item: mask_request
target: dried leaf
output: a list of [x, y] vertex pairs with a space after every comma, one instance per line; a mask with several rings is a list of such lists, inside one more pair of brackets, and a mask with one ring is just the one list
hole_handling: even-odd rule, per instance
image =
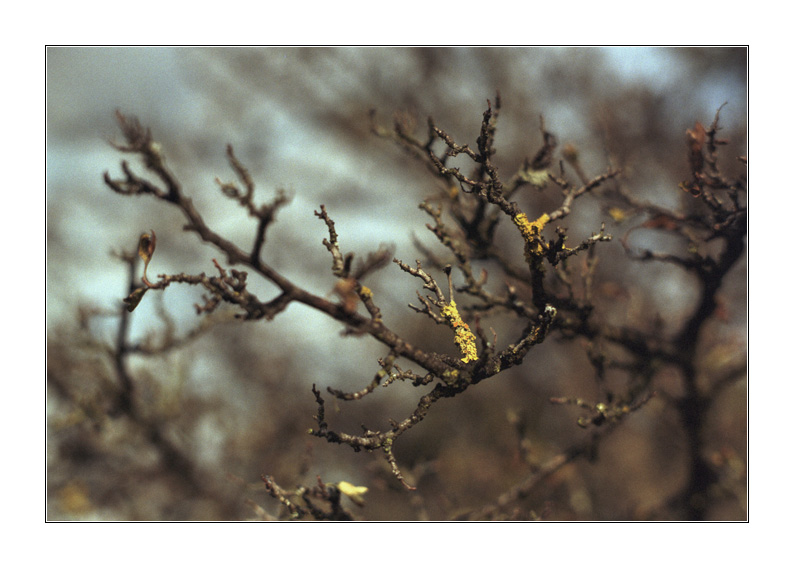
[[139, 240], [138, 250], [138, 254], [144, 262], [144, 267], [142, 281], [148, 286], [152, 286], [151, 282], [147, 279], [146, 272], [149, 262], [150, 262], [156, 247], [156, 235], [154, 230], [151, 230], [151, 235], [146, 233], [142, 234]]
[[149, 289], [145, 287], [136, 289], [127, 297], [122, 300], [126, 304], [126, 308], [128, 312], [132, 312], [138, 305], [142, 299], [144, 295]]
[[345, 310], [352, 313], [356, 311], [357, 304], [359, 300], [359, 297], [356, 291], [356, 281], [352, 278], [347, 278], [343, 279], [339, 279], [334, 287], [333, 291], [342, 301]]

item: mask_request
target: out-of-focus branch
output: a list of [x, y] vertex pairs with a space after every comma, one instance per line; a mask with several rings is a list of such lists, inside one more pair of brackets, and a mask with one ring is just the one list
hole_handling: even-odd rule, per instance
[[[565, 146], [563, 157], [582, 182], [575, 184], [566, 179], [562, 160], [558, 175], [551, 170], [558, 141], [541, 120], [542, 147], [511, 175], [502, 175], [494, 160], [496, 128], [502, 98], [484, 111], [476, 144], [462, 144], [428, 118], [427, 140], [415, 137], [410, 119], [397, 117], [392, 131], [372, 124], [373, 131], [396, 142], [424, 164], [441, 185], [441, 192], [419, 205], [433, 220], [427, 226], [444, 249], [442, 254], [427, 250], [428, 260], [410, 265], [396, 258], [385, 245], [354, 265], [355, 255], [342, 249], [336, 225], [324, 204], [314, 213], [329, 231], [322, 243], [330, 254], [336, 302], [296, 285], [264, 260], [265, 237], [279, 208], [288, 202], [282, 191], [269, 203], [256, 205], [254, 181], [228, 145], [227, 157], [237, 182], [218, 182], [222, 192], [258, 221], [250, 250], [239, 248], [209, 227], [168, 167], [152, 134], [135, 119], [116, 114], [127, 143], [116, 148], [140, 156], [153, 182], [138, 175], [123, 161], [123, 177], [116, 179], [105, 173], [105, 184], [122, 195], [149, 195], [175, 206], [187, 220], [185, 228], [225, 254], [228, 265], [241, 265], [280, 289], [272, 299], [262, 300], [248, 290], [249, 272], [214, 264], [217, 275], [164, 274], [136, 289], [131, 283], [128, 303], [133, 309], [148, 291], [161, 291], [173, 284], [200, 286], [206, 293], [197, 313], [210, 314], [222, 304], [231, 304], [244, 320], [274, 319], [294, 301], [309, 306], [342, 324], [349, 335], [368, 335], [389, 348], [367, 386], [349, 393], [327, 386], [327, 391], [338, 400], [355, 401], [397, 381], [409, 381], [416, 387], [433, 386], [416, 400], [414, 410], [405, 418], [355, 434], [332, 429], [326, 420], [325, 403], [316, 385], [312, 387], [317, 409], [311, 435], [361, 451], [380, 450], [395, 477], [408, 489], [414, 489], [398, 465], [393, 444], [399, 437], [423, 420], [439, 400], [458, 396], [472, 386], [523, 363], [533, 348], [555, 333], [566, 340], [584, 339], [604, 402], [591, 403], [577, 397], [554, 397], [551, 402], [578, 406], [588, 412], [577, 423], [596, 431], [543, 465], [488, 507], [470, 514], [466, 518], [492, 518], [524, 497], [553, 472], [597, 447], [600, 439], [631, 413], [641, 410], [654, 394], [652, 383], [661, 365], [675, 365], [683, 374], [686, 394], [672, 403], [683, 419], [689, 440], [692, 471], [684, 496], [695, 497], [706, 492], [712, 479], [702, 455], [702, 423], [713, 393], [698, 388], [696, 350], [704, 326], [713, 315], [724, 278], [743, 255], [747, 212], [742, 202], [743, 183], [723, 176], [717, 162], [717, 116], [708, 131], [701, 126], [687, 133], [691, 177], [680, 185], [701, 208], [682, 213], [639, 202], [617, 182], [622, 170], [613, 168], [588, 179], [573, 147]], [[612, 239], [605, 225], [577, 244], [569, 244], [567, 228], [560, 224], [583, 196], [609, 196], [634, 212], [653, 215], [636, 229], [666, 230], [690, 241], [687, 255], [634, 250], [628, 245], [629, 231], [621, 242], [635, 260], [667, 262], [695, 273], [700, 282], [700, 297], [693, 313], [673, 337], [632, 325], [611, 325], [595, 317], [597, 250]], [[426, 351], [388, 328], [374, 293], [363, 281], [369, 274], [391, 263], [422, 283], [417, 305], [408, 306], [443, 328], [460, 352], [454, 355]], [[339, 488], [319, 482], [317, 488], [288, 492], [265, 475], [266, 489], [295, 517], [347, 519], [348, 513], [339, 508]], [[527, 184], [541, 189], [550, 182], [558, 187], [559, 199], [548, 211], [528, 215], [517, 202], [517, 188]], [[481, 318], [504, 312], [522, 321], [522, 330], [498, 347], [496, 330], [484, 331]], [[510, 256], [496, 240], [496, 228], [508, 218], [510, 235], [523, 245], [523, 264]], [[630, 375], [623, 393], [606, 387], [608, 374], [619, 371]], [[725, 246], [713, 257], [699, 252], [697, 245], [719, 239]], [[397, 363], [403, 358], [420, 367], [420, 372], [402, 370]], [[574, 258], [583, 251], [580, 276], [576, 275]], [[621, 348], [620, 357], [609, 356], [605, 346]], [[447, 275], [445, 290], [437, 283], [438, 271]], [[452, 274], [464, 283], [454, 287]], [[490, 261], [486, 271], [477, 261]], [[327, 505], [315, 507], [312, 498]]]
[[456, 516], [454, 520], [476, 521], [493, 520], [501, 520], [504, 511], [519, 506], [521, 501], [531, 495], [535, 489], [552, 475], [578, 458], [594, 454], [601, 441], [613, 431], [614, 425], [602, 430], [596, 431], [585, 440], [571, 446], [534, 469], [530, 475], [497, 497], [494, 502], [477, 510], [466, 512]]

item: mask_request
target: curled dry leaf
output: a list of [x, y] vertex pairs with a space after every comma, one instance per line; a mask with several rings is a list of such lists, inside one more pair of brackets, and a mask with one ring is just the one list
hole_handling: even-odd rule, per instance
[[123, 301], [126, 305], [127, 312], [132, 312], [138, 305], [142, 299], [144, 295], [149, 289], [145, 287], [141, 287], [132, 292], [129, 296], [123, 299]]
[[153, 284], [148, 279], [146, 275], [146, 270], [155, 250], [156, 244], [156, 235], [153, 229], [150, 234], [146, 233], [141, 235], [138, 245], [138, 254], [144, 262], [144, 267], [142, 280], [146, 287], [139, 287], [123, 300], [126, 305], [127, 311], [132, 312], [138, 306], [144, 295]]
[[155, 250], [156, 244], [156, 235], [154, 230], [151, 230], [151, 235], [146, 233], [142, 234], [139, 240], [138, 249], [138, 254], [144, 262], [144, 267], [142, 281], [147, 286], [151, 288], [152, 284], [148, 279], [146, 275], [146, 270]]

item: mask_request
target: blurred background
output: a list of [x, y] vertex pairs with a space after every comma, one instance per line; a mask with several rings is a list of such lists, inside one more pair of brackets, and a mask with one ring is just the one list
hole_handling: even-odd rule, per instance
[[[224, 153], [229, 142], [257, 184], [257, 201], [271, 201], [280, 189], [292, 198], [269, 230], [263, 258], [288, 278], [320, 296], [332, 293], [331, 256], [322, 244], [328, 229], [313, 213], [323, 203], [336, 224], [341, 250], [362, 256], [384, 243], [394, 247], [394, 256], [411, 264], [420, 256], [414, 241], [438, 247], [417, 204], [438, 188], [428, 172], [393, 144], [371, 135], [369, 113], [374, 108], [379, 125], [389, 126], [395, 118], [415, 123], [422, 139], [428, 115], [460, 143], [475, 144], [486, 103], [501, 93], [502, 107], [496, 138], [498, 167], [510, 174], [541, 147], [540, 118], [561, 143], [578, 147], [586, 174], [596, 176], [613, 163], [626, 169], [626, 185], [640, 198], [675, 209], [688, 168], [683, 133], [697, 121], [709, 125], [718, 109], [730, 156], [746, 154], [747, 61], [745, 48], [308, 48], [50, 47], [47, 52], [47, 144], [48, 518], [107, 519], [245, 519], [277, 514], [277, 503], [265, 494], [259, 475], [271, 474], [281, 486], [346, 481], [371, 487], [362, 519], [442, 519], [489, 502], [529, 473], [524, 453], [531, 440], [531, 461], [541, 463], [584, 435], [576, 425], [577, 410], [548, 405], [548, 396], [597, 396], [585, 354], [550, 340], [531, 353], [524, 365], [438, 405], [427, 419], [397, 442], [397, 459], [420, 486], [410, 495], [395, 484], [381, 455], [359, 454], [305, 435], [316, 409], [310, 385], [356, 391], [370, 382], [386, 350], [368, 339], [340, 337], [341, 325], [296, 304], [270, 322], [218, 324], [181, 348], [157, 357], [131, 356], [129, 364], [147, 404], [173, 444], [191, 458], [205, 483], [189, 489], [166, 469], [147, 438], [125, 421], [102, 416], [103, 385], [114, 383], [111, 352], [128, 283], [127, 267], [116, 255], [134, 251], [140, 234], [154, 228], [159, 240], [148, 274], [212, 272], [216, 251], [184, 231], [179, 213], [148, 197], [119, 197], [102, 183], [104, 171], [120, 176], [120, 159], [128, 159], [140, 174], [144, 168], [109, 144], [122, 141], [113, 112], [137, 116], [161, 145], [166, 161], [211, 227], [244, 248], [251, 245], [256, 223], [221, 193], [215, 179], [235, 180]], [[686, 474], [674, 420], [654, 401], [605, 443], [600, 459], [564, 469], [526, 508], [559, 519], [643, 519], [679, 487]], [[628, 263], [620, 244], [613, 242], [597, 273], [617, 298], [604, 318], [620, 321], [661, 316], [672, 331], [693, 306], [694, 294], [686, 274], [668, 266]], [[418, 282], [391, 264], [367, 280], [390, 328], [437, 350], [454, 353], [454, 346], [431, 322], [404, 307], [415, 300]], [[737, 494], [715, 498], [711, 519], [744, 519], [743, 461], [746, 449], [746, 383], [740, 383], [720, 404], [713, 417], [714, 449], [735, 462]], [[202, 325], [193, 307], [202, 296], [194, 287], [172, 286], [162, 294], [149, 294], [130, 318], [130, 342], [156, 341], [167, 329], [182, 338]], [[362, 422], [376, 430], [411, 413], [419, 394], [412, 386], [397, 383], [359, 402], [327, 406], [331, 428], [356, 431]], [[726, 315], [714, 332], [717, 358], [746, 350], [746, 273], [735, 274], [724, 292]], [[584, 201], [566, 221], [573, 242], [597, 232], [602, 220], [618, 239], [631, 225], [619, 224], [595, 204]], [[523, 209], [538, 214], [560, 200], [551, 187], [541, 195], [521, 195]], [[665, 237], [636, 231], [637, 246], [665, 248]], [[275, 288], [252, 278], [250, 289], [268, 300]], [[675, 390], [675, 376], [664, 384]]]

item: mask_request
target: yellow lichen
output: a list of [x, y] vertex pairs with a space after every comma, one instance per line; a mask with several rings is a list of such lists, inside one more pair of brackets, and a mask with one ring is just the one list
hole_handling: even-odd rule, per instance
[[478, 360], [476, 345], [476, 337], [471, 331], [468, 325], [462, 320], [454, 300], [452, 300], [449, 305], [445, 306], [441, 309], [441, 315], [445, 317], [450, 324], [455, 333], [455, 342], [460, 349], [463, 356], [461, 361], [465, 363]]
[[454, 383], [459, 378], [459, 372], [456, 368], [451, 370], [447, 370], [442, 374], [442, 378], [445, 382], [449, 384]]
[[533, 222], [529, 222], [526, 214], [520, 213], [512, 218], [514, 222], [519, 229], [525, 241], [525, 254], [527, 257], [541, 255], [544, 249], [544, 244], [541, 238], [540, 233], [550, 219], [549, 215], [545, 213]]

